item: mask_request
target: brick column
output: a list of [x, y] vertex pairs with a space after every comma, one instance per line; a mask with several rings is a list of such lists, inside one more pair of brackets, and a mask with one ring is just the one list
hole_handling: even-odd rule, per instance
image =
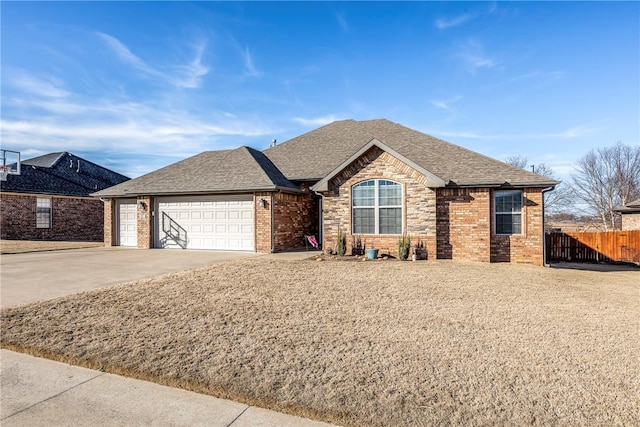
[[153, 208], [152, 204], [153, 200], [151, 196], [139, 196], [137, 199], [137, 247], [141, 249], [149, 249], [153, 247], [153, 216], [151, 215]]

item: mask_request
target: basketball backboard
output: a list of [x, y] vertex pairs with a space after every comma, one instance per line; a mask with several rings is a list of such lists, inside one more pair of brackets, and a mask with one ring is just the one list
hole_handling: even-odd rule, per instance
[[11, 150], [1, 149], [0, 152], [1, 156], [0, 158], [1, 162], [0, 167], [0, 180], [6, 181], [8, 175], [20, 175], [21, 163], [20, 152]]

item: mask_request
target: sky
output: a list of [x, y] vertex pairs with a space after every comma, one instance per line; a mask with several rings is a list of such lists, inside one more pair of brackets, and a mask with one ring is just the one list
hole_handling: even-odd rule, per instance
[[243, 145], [264, 150], [273, 139], [282, 142], [336, 120], [384, 118], [500, 160], [513, 156], [526, 156], [530, 164], [544, 163], [566, 181], [578, 160], [594, 148], [617, 144], [640, 145], [640, 2], [23, 2], [1, 1], [1, 86], [0, 135], [2, 148], [20, 151], [23, 159], [64, 150], [134, 178], [203, 151], [234, 148]]

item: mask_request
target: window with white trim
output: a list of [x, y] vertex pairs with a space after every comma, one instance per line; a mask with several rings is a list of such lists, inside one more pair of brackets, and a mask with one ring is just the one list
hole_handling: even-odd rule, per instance
[[402, 234], [402, 186], [398, 183], [392, 181], [380, 179], [373, 179], [356, 184], [352, 188], [352, 234]]
[[507, 191], [495, 191], [495, 232], [499, 235], [503, 235], [522, 234], [522, 216], [523, 194], [521, 190], [511, 190]]
[[36, 215], [36, 228], [51, 228], [52, 207], [50, 198], [37, 198]]

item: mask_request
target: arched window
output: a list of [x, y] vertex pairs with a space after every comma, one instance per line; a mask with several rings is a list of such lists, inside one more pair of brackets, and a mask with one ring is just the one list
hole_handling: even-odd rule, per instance
[[352, 186], [352, 234], [402, 234], [402, 188], [400, 184], [392, 181], [381, 179], [372, 179]]

